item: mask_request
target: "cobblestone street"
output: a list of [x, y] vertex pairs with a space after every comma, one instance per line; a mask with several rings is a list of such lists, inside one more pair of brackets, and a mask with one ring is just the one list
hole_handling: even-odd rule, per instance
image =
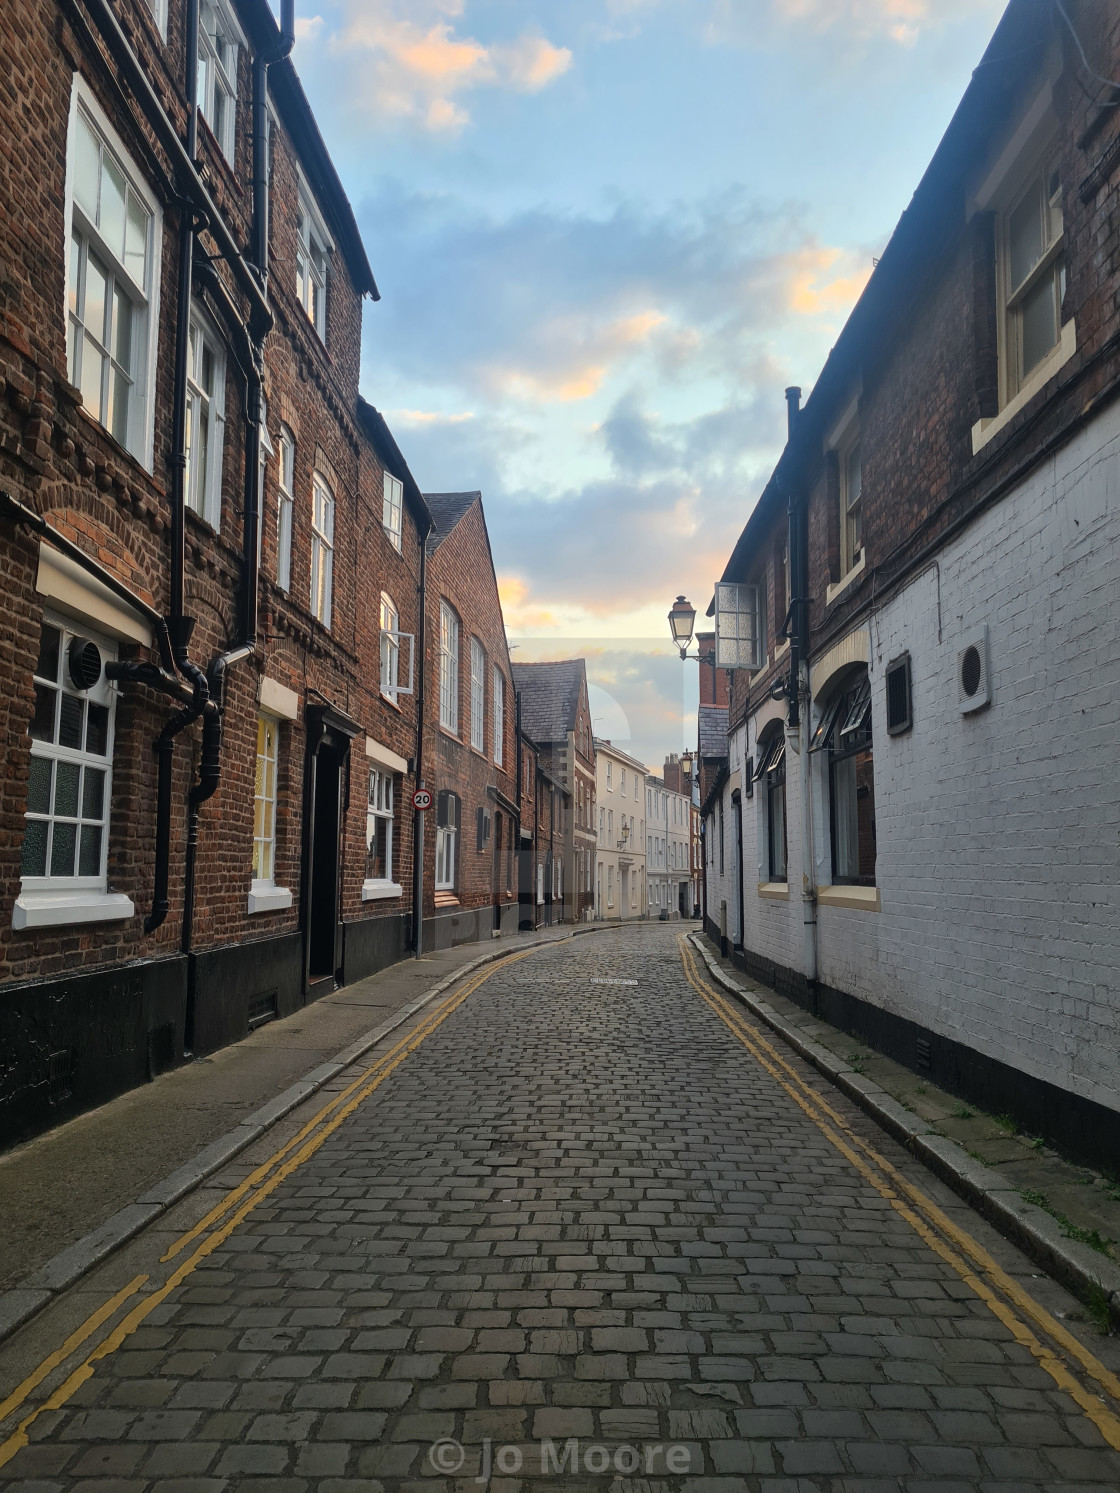
[[1054, 1303], [1073, 1301], [1047, 1281], [1031, 1296], [1033, 1268], [807, 1066], [776, 1048], [708, 986], [673, 927], [644, 924], [533, 951], [468, 980], [383, 1059], [349, 1073], [318, 1128], [309, 1122], [270, 1167], [258, 1167], [176, 1244], [164, 1239], [165, 1263], [103, 1320], [111, 1335], [88, 1341], [49, 1403], [32, 1392], [0, 1422], [7, 1487], [31, 1489], [338, 1490], [547, 1487], [726, 1490], [1111, 1490], [1120, 1486], [1114, 1343], [1066, 1332]]

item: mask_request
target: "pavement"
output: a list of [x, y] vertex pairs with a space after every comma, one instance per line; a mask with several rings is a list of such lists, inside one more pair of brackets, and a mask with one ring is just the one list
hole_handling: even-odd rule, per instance
[[308, 1095], [0, 1344], [0, 1478], [11, 1489], [375, 1493], [381, 1489], [694, 1489], [701, 1493], [1108, 1489], [1120, 1487], [1120, 1341], [1095, 1334], [1073, 1298], [725, 989], [675, 925], [644, 924], [550, 944], [461, 976]]

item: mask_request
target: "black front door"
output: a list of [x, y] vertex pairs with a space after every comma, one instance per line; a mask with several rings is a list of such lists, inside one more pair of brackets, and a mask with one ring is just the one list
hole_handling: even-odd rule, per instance
[[309, 982], [334, 977], [337, 967], [338, 896], [340, 868], [340, 839], [341, 759], [337, 752], [321, 744], [312, 761], [312, 804], [308, 885], [307, 968]]
[[342, 961], [342, 929], [340, 917], [340, 889], [343, 833], [349, 777], [351, 739], [361, 728], [333, 706], [307, 705], [307, 752], [305, 794], [302, 918], [304, 935], [304, 991], [338, 980]]

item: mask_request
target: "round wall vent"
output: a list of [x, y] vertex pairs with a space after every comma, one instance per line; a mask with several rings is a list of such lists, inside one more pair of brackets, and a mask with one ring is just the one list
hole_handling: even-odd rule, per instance
[[966, 695], [971, 698], [975, 695], [980, 685], [982, 674], [982, 665], [979, 651], [975, 645], [969, 647], [964, 651], [961, 663], [961, 685]]
[[68, 652], [68, 666], [71, 679], [77, 690], [89, 690], [99, 681], [102, 671], [102, 662], [100, 652], [96, 644], [87, 638], [75, 637], [71, 642]]

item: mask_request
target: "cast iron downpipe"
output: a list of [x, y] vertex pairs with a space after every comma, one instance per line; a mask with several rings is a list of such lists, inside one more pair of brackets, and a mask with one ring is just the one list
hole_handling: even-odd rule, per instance
[[[151, 934], [163, 924], [169, 911], [169, 867], [171, 832], [174, 738], [202, 715], [211, 695], [205, 673], [189, 658], [188, 645], [195, 621], [184, 613], [185, 568], [186, 444], [187, 383], [189, 368], [192, 269], [195, 235], [195, 208], [190, 202], [179, 202], [178, 267], [172, 411], [172, 443], [168, 461], [170, 469], [169, 610], [167, 625], [175, 668], [192, 687], [193, 703], [167, 723], [154, 745], [158, 761], [156, 816], [156, 854], [152, 908], [145, 920], [145, 932]], [[194, 169], [197, 143], [197, 91], [199, 0], [187, 0], [185, 85], [188, 106], [186, 156]]]
[[[426, 676], [425, 662], [426, 648], [426, 599], [427, 541], [434, 528], [433, 520], [420, 538], [420, 565], [418, 589], [418, 620], [416, 688], [416, 727], [415, 780], [418, 788], [425, 789], [424, 764], [424, 735]], [[424, 872], [425, 850], [425, 812], [418, 809], [414, 814], [413, 875], [413, 953], [418, 961], [422, 956]]]
[[[791, 588], [794, 619], [792, 630], [789, 699], [789, 730], [797, 736], [801, 817], [803, 948], [804, 977], [812, 990], [817, 980], [817, 899], [810, 754], [812, 707], [809, 664], [809, 626], [810, 612], [807, 528], [807, 496], [799, 480], [795, 489], [791, 487], [788, 500]], [[788, 428], [787, 445], [792, 443], [800, 402], [800, 388], [787, 389]]]

